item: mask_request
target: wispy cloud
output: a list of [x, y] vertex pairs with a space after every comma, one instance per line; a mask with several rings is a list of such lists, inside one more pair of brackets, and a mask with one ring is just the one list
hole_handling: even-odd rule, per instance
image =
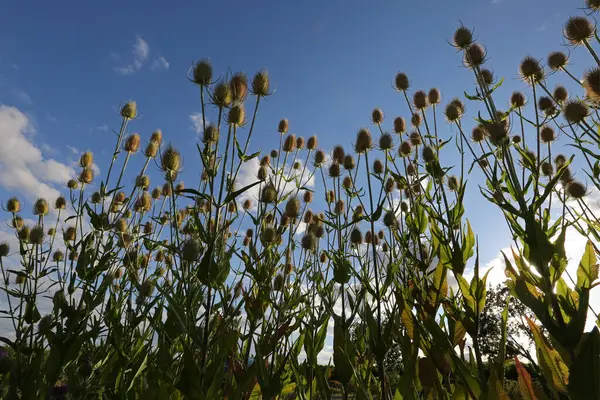
[[[134, 43], [132, 47], [131, 57], [131, 62], [127, 64], [114, 67], [114, 71], [122, 75], [130, 75], [141, 69], [145, 63], [148, 59], [150, 52], [150, 46], [142, 37], [138, 35], [135, 39]], [[121, 56], [115, 53], [111, 53], [111, 58], [117, 60], [121, 60]]]
[[153, 64], [152, 62], [151, 70], [154, 71], [168, 70], [170, 66], [170, 63], [162, 56], [158, 56], [158, 57], [154, 59]]
[[13, 88], [12, 93], [14, 97], [17, 101], [18, 103], [26, 105], [31, 105], [34, 103], [33, 102], [31, 98], [27, 93], [22, 90], [18, 88]]
[[548, 22], [547, 21], [545, 22], [540, 26], [536, 29], [536, 31], [541, 32], [546, 30], [548, 25]]
[[203, 129], [202, 114], [201, 112], [195, 112], [197, 113], [192, 113], [189, 117], [192, 123], [192, 124], [191, 128], [195, 130], [197, 134], [201, 133]]

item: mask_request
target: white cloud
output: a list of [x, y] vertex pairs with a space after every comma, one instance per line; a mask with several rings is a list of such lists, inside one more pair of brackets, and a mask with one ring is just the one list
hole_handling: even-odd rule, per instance
[[158, 56], [153, 62], [151, 68], [151, 70], [156, 71], [164, 70], [168, 70], [170, 66], [170, 63], [162, 56]]
[[78, 155], [80, 154], [80, 152], [76, 147], [69, 145], [65, 146], [71, 151], [71, 153]]
[[200, 112], [194, 112], [196, 113], [192, 113], [189, 117], [192, 123], [192, 128], [197, 132], [195, 133], [200, 134], [203, 130], [202, 113]]
[[17, 191], [28, 198], [45, 197], [52, 201], [60, 194], [53, 184], [63, 184], [76, 173], [69, 166], [55, 160], [44, 158], [42, 152], [31, 140], [31, 136], [34, 132], [28, 117], [15, 107], [0, 106], [0, 151], [0, 185], [9, 191]]
[[[115, 72], [124, 75], [130, 75], [139, 70], [140, 70], [147, 60], [149, 56], [150, 52], [150, 45], [139, 35], [135, 37], [135, 41], [132, 47], [132, 62], [128, 64], [120, 66], [114, 67]], [[121, 56], [111, 53], [111, 57], [116, 60], [120, 60]]]

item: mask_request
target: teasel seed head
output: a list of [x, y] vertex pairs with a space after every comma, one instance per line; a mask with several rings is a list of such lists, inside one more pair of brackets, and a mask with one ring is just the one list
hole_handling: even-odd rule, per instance
[[572, 45], [576, 46], [584, 44], [585, 42], [593, 37], [595, 30], [595, 26], [587, 18], [579, 16], [569, 17], [564, 27], [564, 36]]
[[270, 227], [269, 227], [262, 229], [260, 236], [261, 241], [263, 245], [267, 245], [273, 243], [278, 239], [277, 236], [277, 232], [274, 228]]
[[288, 132], [289, 128], [289, 123], [287, 119], [285, 118], [281, 120], [280, 120], [277, 131], [282, 134], [284, 134]]
[[144, 234], [147, 235], [151, 235], [153, 232], [153, 227], [152, 222], [149, 221], [144, 224]]
[[448, 188], [452, 191], [457, 191], [459, 187], [459, 181], [457, 177], [453, 175], [448, 177]]
[[527, 56], [521, 60], [519, 72], [524, 81], [530, 84], [540, 82], [544, 77], [544, 72], [539, 61], [531, 56]]
[[351, 244], [358, 245], [362, 244], [363, 241], [363, 237], [362, 233], [359, 228], [355, 228], [351, 231], [350, 238]]
[[114, 226], [115, 231], [119, 233], [123, 233], [127, 232], [127, 222], [124, 218], [120, 218], [115, 221]]
[[[55, 201], [55, 209], [59, 210], [63, 210], [65, 209], [67, 205], [67, 201], [66, 200], [63, 196], [59, 196]], [[96, 197], [100, 197], [100, 195], [98, 192], [93, 193], [95, 194], [97, 193], [98, 196]], [[92, 198], [94, 197], [92, 194]]]
[[541, 171], [544, 176], [549, 177], [553, 174], [553, 167], [551, 163], [547, 161], [543, 161], [541, 165]]
[[412, 152], [412, 147], [411, 143], [407, 141], [403, 141], [400, 145], [398, 151], [399, 155], [403, 157], [405, 157], [409, 156]]
[[415, 163], [411, 162], [409, 162], [406, 167], [406, 173], [409, 175], [417, 175], [417, 168]]
[[481, 69], [480, 73], [481, 77], [481, 78], [486, 85], [493, 85], [495, 80], [494, 77], [493, 72], [488, 69]]
[[410, 143], [414, 146], [418, 146], [422, 144], [422, 141], [421, 136], [417, 131], [413, 131], [409, 136]]
[[248, 80], [245, 74], [240, 72], [235, 74], [231, 78], [230, 83], [230, 87], [233, 97], [234, 101], [242, 101], [246, 98], [248, 90]]
[[139, 134], [135, 133], [129, 136], [126, 140], [124, 144], [124, 150], [129, 153], [131, 154], [135, 153], [139, 150], [141, 141], [140, 136]]
[[398, 134], [401, 134], [405, 132], [406, 130], [406, 123], [403, 117], [396, 117], [394, 120], [394, 132]]
[[565, 119], [571, 124], [577, 124], [583, 121], [587, 117], [589, 112], [587, 105], [583, 101], [577, 100], [571, 100], [564, 105], [563, 111]]
[[11, 197], [7, 202], [6, 210], [11, 213], [16, 213], [21, 211], [21, 205], [19, 199], [15, 197]]
[[243, 210], [247, 211], [251, 209], [252, 205], [252, 203], [250, 199], [245, 199], [242, 205]]
[[525, 95], [521, 92], [517, 91], [516, 91], [511, 94], [510, 102], [511, 106], [518, 108], [522, 108], [526, 103], [526, 99]]
[[325, 195], [326, 201], [326, 202], [330, 204], [334, 202], [335, 200], [335, 192], [332, 190], [330, 190], [326, 192], [326, 197]]
[[375, 108], [372, 112], [371, 119], [373, 123], [379, 125], [383, 122], [384, 118], [384, 114], [382, 110], [379, 108]]
[[490, 123], [486, 123], [483, 127], [489, 138], [491, 143], [495, 145], [495, 146], [499, 146], [502, 142], [508, 138], [508, 129], [507, 125], [501, 122], [492, 122]]
[[268, 184], [263, 188], [261, 192], [260, 201], [264, 203], [274, 203], [277, 199], [277, 191], [273, 184]]
[[391, 193], [395, 188], [395, 183], [394, 179], [390, 177], [390, 178], [387, 179], [384, 186], [384, 189], [386, 193]]
[[372, 138], [370, 131], [366, 128], [361, 128], [357, 134], [357, 138], [355, 144], [355, 151], [360, 154], [360, 153], [364, 153], [368, 151], [373, 147]]
[[229, 106], [233, 100], [233, 95], [230, 87], [227, 83], [221, 82], [215, 86], [213, 93], [212, 99], [214, 104], [219, 107], [222, 108]]
[[25, 276], [21, 275], [17, 275], [15, 279], [15, 283], [19, 285], [24, 285], [27, 279]]
[[583, 85], [586, 90], [586, 96], [590, 99], [595, 103], [600, 103], [600, 68], [593, 68], [585, 72], [584, 76]]
[[556, 108], [551, 98], [547, 96], [541, 96], [538, 100], [538, 109], [543, 112], [546, 116], [550, 116], [554, 114], [556, 112]]
[[79, 162], [79, 166], [82, 167], [91, 167], [93, 163], [93, 153], [89, 151], [85, 151], [81, 156]]
[[454, 103], [448, 103], [446, 107], [444, 113], [445, 116], [448, 122], [455, 122], [459, 120], [462, 116], [462, 113], [459, 107]]
[[373, 163], [373, 170], [375, 174], [380, 175], [384, 173], [384, 165], [382, 161], [378, 159], [376, 159]]
[[569, 184], [574, 181], [573, 175], [570, 169], [571, 168], [566, 167], [568, 168], [563, 169], [560, 179], [561, 183], [565, 186]]
[[185, 188], [184, 182], [182, 181], [179, 181], [175, 187], [175, 190], [176, 192], [180, 192], [184, 190]]
[[562, 103], [563, 103], [568, 99], [569, 95], [568, 91], [567, 90], [564, 86], [559, 85], [555, 87], [553, 94], [553, 96], [557, 102]]
[[356, 166], [354, 158], [351, 154], [350, 154], [343, 156], [343, 163], [344, 169], [346, 169], [348, 171], [353, 170], [355, 167]]
[[335, 162], [339, 163], [343, 163], [345, 156], [345, 152], [342, 146], [341, 145], [337, 145], [333, 147], [332, 156], [332, 160]]
[[181, 156], [179, 152], [170, 144], [169, 144], [163, 152], [161, 156], [161, 167], [168, 181], [174, 180], [181, 169]]
[[325, 161], [326, 157], [325, 152], [321, 150], [317, 150], [315, 153], [314, 158], [314, 163], [315, 167], [318, 167], [322, 166]]
[[94, 175], [93, 170], [90, 168], [83, 168], [79, 176], [79, 181], [83, 184], [89, 184], [93, 181]]
[[287, 153], [294, 152], [296, 149], [296, 137], [294, 134], [290, 134], [285, 137], [282, 147], [282, 151]]
[[512, 141], [514, 144], [518, 144], [521, 143], [522, 138], [520, 137], [522, 136], [515, 135], [512, 137]]
[[370, 230], [365, 233], [365, 237], [364, 239], [365, 243], [369, 244], [372, 243], [373, 239], [373, 234]]
[[317, 136], [313, 135], [314, 136], [310, 136], [307, 142], [307, 149], [312, 151], [316, 149], [318, 144]]
[[135, 101], [129, 101], [121, 108], [120, 113], [121, 116], [126, 119], [135, 119], [137, 115], [137, 105]]
[[435, 152], [433, 148], [428, 146], [425, 146], [423, 149], [423, 153], [422, 153], [424, 161], [428, 163], [434, 161], [436, 157]]
[[585, 2], [588, 9], [592, 11], [599, 11], [600, 9], [600, 0], [586, 0]]
[[30, 236], [30, 240], [32, 244], [40, 245], [44, 243], [43, 242], [45, 237], [45, 232], [42, 226], [38, 225], [36, 225], [31, 229]]
[[413, 113], [411, 117], [411, 125], [415, 127], [419, 127], [422, 123], [422, 119], [421, 115], [417, 113]]
[[568, 184], [567, 188], [567, 192], [569, 196], [575, 199], [580, 199], [584, 197], [587, 193], [587, 189], [585, 187], [582, 183], [575, 181], [573, 181]]
[[385, 215], [383, 219], [383, 221], [384, 225], [390, 229], [395, 229], [398, 223], [395, 213], [392, 211], [388, 211]]
[[193, 82], [201, 86], [207, 86], [211, 83], [212, 77], [213, 72], [211, 62], [207, 59], [203, 59], [196, 63], [193, 68]]
[[392, 149], [394, 145], [393, 141], [393, 137], [389, 134], [388, 133], [384, 133], [380, 136], [379, 141], [379, 148], [384, 151]]
[[63, 233], [63, 238], [65, 242], [69, 242], [74, 240], [76, 236], [76, 232], [75, 227], [71, 226], [69, 226]]
[[296, 145], [297, 149], [304, 149], [305, 143], [305, 141], [303, 137], [299, 136], [296, 139]]
[[30, 239], [30, 234], [31, 230], [30, 230], [29, 226], [24, 226], [18, 230], [17, 235], [19, 240], [25, 243], [28, 243]]
[[67, 183], [67, 187], [72, 190], [73, 190], [77, 189], [79, 185], [78, 181], [74, 179], [70, 179]]
[[428, 103], [428, 99], [427, 95], [424, 91], [420, 90], [417, 90], [413, 95], [413, 103], [414, 107], [418, 110], [423, 110], [427, 108], [429, 104]]
[[565, 68], [568, 62], [568, 57], [565, 53], [557, 51], [558, 52], [552, 52], [548, 55], [547, 60], [547, 64], [550, 69], [554, 71], [557, 71]]
[[433, 88], [429, 90], [427, 97], [427, 102], [432, 105], [434, 105], [439, 104], [441, 100], [441, 96], [440, 92], [438, 88]]
[[268, 170], [266, 167], [262, 166], [258, 168], [257, 174], [257, 178], [261, 181], [266, 180], [268, 176]]
[[486, 52], [485, 48], [481, 45], [477, 43], [473, 43], [465, 50], [464, 57], [463, 61], [465, 66], [472, 69], [481, 66], [486, 60]]
[[330, 164], [328, 172], [330, 177], [335, 178], [340, 176], [341, 172], [340, 165], [336, 162], [334, 162]]
[[270, 81], [268, 72], [265, 68], [254, 75], [252, 82], [252, 93], [260, 97], [265, 97], [271, 94], [270, 92]]
[[4, 242], [0, 243], [0, 258], [7, 257], [10, 251], [10, 248], [8, 243], [7, 242]]
[[479, 125], [474, 128], [473, 128], [471, 136], [472, 140], [477, 143], [481, 142], [485, 139], [485, 135], [483, 125]]
[[220, 134], [218, 127], [212, 124], [208, 124], [204, 130], [202, 140], [205, 144], [213, 144], [218, 142]]
[[465, 49], [469, 47], [473, 42], [473, 35], [471, 30], [461, 25], [455, 32], [453, 36], [453, 44], [456, 48], [461, 49]]
[[56, 232], [56, 231], [54, 227], [50, 228], [49, 227], [47, 234], [49, 235], [47, 236], [54, 237]]
[[300, 211], [300, 200], [295, 197], [288, 200], [285, 207], [285, 215], [290, 218], [294, 219], [298, 218]]
[[146, 190], [149, 188], [150, 184], [150, 179], [148, 175], [138, 175], [135, 182], [135, 186], [142, 189], [142, 190]]
[[406, 91], [410, 86], [410, 81], [408, 77], [405, 73], [399, 72], [398, 72], [395, 77], [394, 85], [396, 90], [401, 91]]
[[43, 198], [39, 198], [34, 204], [33, 214], [39, 216], [43, 216], [47, 215], [49, 210], [49, 206], [47, 200]]
[[353, 182], [351, 177], [349, 176], [345, 176], [342, 182], [342, 185], [345, 189], [350, 190], [353, 188]]
[[540, 140], [544, 143], [550, 143], [555, 141], [556, 140], [556, 136], [555, 132], [553, 128], [547, 125], [545, 125], [541, 128], [540, 133]]
[[56, 250], [53, 254], [53, 261], [56, 262], [60, 262], [64, 260], [64, 254], [62, 251], [58, 250]]
[[245, 122], [245, 110], [243, 104], [238, 102], [238, 103], [233, 104], [229, 110], [227, 119], [228, 123], [232, 125], [237, 127], [242, 126]]

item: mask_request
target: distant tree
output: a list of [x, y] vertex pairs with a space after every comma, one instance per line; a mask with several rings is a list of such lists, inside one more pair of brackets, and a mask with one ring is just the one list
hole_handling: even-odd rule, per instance
[[[480, 346], [482, 354], [488, 357], [493, 357], [498, 353], [501, 340], [501, 317], [506, 305], [507, 298], [509, 294], [509, 289], [504, 285], [500, 284], [494, 287], [488, 287], [487, 291], [485, 307], [480, 317], [479, 330]], [[518, 300], [511, 296], [510, 302], [508, 310], [506, 355], [508, 359], [516, 355], [531, 359], [531, 356], [528, 349], [533, 341], [533, 339], [525, 321], [525, 316], [534, 319], [533, 313], [529, 310]]]

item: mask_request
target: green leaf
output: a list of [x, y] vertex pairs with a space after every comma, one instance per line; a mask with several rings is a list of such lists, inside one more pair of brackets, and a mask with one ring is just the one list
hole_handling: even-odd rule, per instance
[[578, 267], [577, 274], [577, 288], [590, 288], [593, 283], [598, 277], [598, 267], [597, 260], [593, 244], [591, 240], [588, 240], [584, 253]]
[[520, 362], [516, 356], [514, 357], [516, 369], [518, 374], [518, 382], [521, 394], [522, 397], [526, 400], [537, 400], [533, 387], [531, 377], [527, 370]]
[[227, 204], [231, 201], [235, 199], [241, 194], [253, 187], [261, 183], [261, 181], [257, 181], [240, 189], [233, 192], [229, 193], [221, 205]]
[[592, 331], [587, 334], [580, 347], [578, 353], [570, 370], [568, 390], [571, 398], [575, 400], [600, 399], [600, 334], [597, 326]]

